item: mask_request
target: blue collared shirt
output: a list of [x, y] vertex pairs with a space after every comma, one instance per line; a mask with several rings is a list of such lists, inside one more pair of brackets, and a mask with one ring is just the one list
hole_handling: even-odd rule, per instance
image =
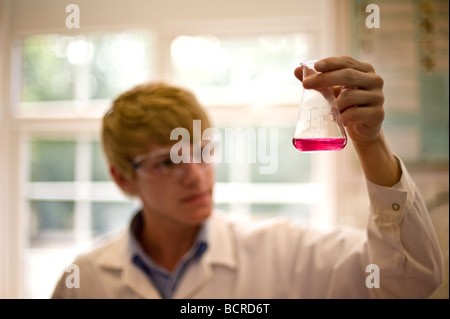
[[206, 222], [201, 228], [196, 238], [192, 247], [183, 257], [176, 266], [173, 272], [170, 272], [164, 268], [155, 263], [153, 259], [145, 253], [138, 240], [137, 235], [142, 228], [142, 217], [140, 211], [133, 219], [130, 226], [130, 244], [129, 248], [131, 253], [131, 257], [134, 264], [145, 273], [159, 291], [162, 298], [171, 298], [183, 274], [191, 262], [200, 258], [207, 248], [207, 239]]

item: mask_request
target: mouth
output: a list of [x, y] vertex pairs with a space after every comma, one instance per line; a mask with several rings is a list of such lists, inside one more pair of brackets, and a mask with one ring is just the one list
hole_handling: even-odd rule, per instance
[[207, 190], [207, 191], [195, 193], [191, 195], [184, 197], [181, 200], [181, 202], [186, 204], [197, 203], [205, 201], [210, 199], [211, 195], [211, 190]]

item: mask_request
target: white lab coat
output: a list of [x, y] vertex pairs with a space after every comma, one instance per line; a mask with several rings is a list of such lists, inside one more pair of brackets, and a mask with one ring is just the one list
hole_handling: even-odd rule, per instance
[[[400, 182], [391, 189], [366, 182], [371, 204], [367, 230], [341, 229], [327, 233], [295, 225], [288, 221], [280, 219], [246, 223], [238, 223], [217, 212], [210, 219], [208, 248], [199, 260], [191, 264], [182, 278], [174, 294], [173, 298], [265, 298], [269, 299], [282, 298], [427, 298], [439, 287], [443, 279], [443, 262], [438, 242], [427, 210], [421, 197], [406, 170], [403, 166], [403, 174]], [[160, 298], [158, 291], [143, 271], [132, 262], [128, 246], [129, 230], [113, 241], [77, 258], [73, 263], [79, 267], [79, 288], [71, 287], [69, 273], [64, 273], [55, 289], [53, 298]]]

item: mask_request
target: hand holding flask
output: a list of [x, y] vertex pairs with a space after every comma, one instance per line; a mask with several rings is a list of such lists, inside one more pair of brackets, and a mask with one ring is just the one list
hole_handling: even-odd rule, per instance
[[[343, 149], [347, 143], [347, 137], [335, 96], [332, 87], [315, 89], [303, 89], [303, 92], [299, 109], [297, 122], [294, 133], [293, 144], [297, 150], [305, 152], [324, 151], [337, 151]], [[321, 72], [315, 71], [314, 64], [318, 60], [310, 60], [301, 63], [303, 78]]]

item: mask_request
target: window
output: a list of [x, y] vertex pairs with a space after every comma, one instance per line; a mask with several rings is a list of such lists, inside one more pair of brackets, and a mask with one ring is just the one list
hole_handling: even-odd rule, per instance
[[298, 81], [293, 77], [293, 67], [297, 66], [303, 60], [310, 58], [314, 52], [312, 34], [304, 32], [281, 32], [279, 33], [264, 33], [244, 35], [217, 36], [209, 34], [187, 35], [178, 35], [171, 43], [171, 56], [172, 76], [175, 81], [187, 85], [196, 91], [206, 105], [270, 105], [297, 104]]
[[31, 168], [28, 195], [30, 202], [30, 221], [29, 225], [30, 239], [29, 247], [36, 248], [43, 247], [60, 246], [64, 243], [70, 244], [87, 242], [95, 238], [116, 230], [124, 225], [128, 220], [132, 211], [132, 203], [119, 192], [110, 181], [98, 141], [72, 140], [67, 141], [43, 139], [35, 139], [30, 141], [31, 159], [30, 164]]
[[76, 35], [54, 34], [41, 34], [28, 36], [23, 39], [22, 46], [22, 52], [21, 93], [17, 111], [20, 116], [39, 117], [75, 117], [98, 116], [104, 112], [104, 103], [128, 88], [154, 77], [155, 69], [153, 63], [154, 41], [154, 34], [138, 30], [128, 30], [117, 32], [100, 32]]
[[[26, 231], [23, 253], [23, 298], [48, 298], [59, 276], [76, 254], [89, 248], [94, 242], [125, 227], [138, 206], [137, 202], [125, 197], [109, 178], [98, 135], [101, 117], [115, 96], [136, 84], [151, 80], [167, 80], [192, 89], [207, 108], [215, 124], [226, 137], [227, 129], [250, 129], [254, 132], [265, 131], [266, 135], [259, 135], [248, 143], [254, 155], [265, 150], [274, 140], [278, 147], [276, 155], [277, 169], [273, 174], [260, 174], [261, 162], [237, 163], [222, 162], [217, 167], [215, 195], [216, 208], [257, 218], [280, 215], [305, 223], [313, 223], [320, 204], [319, 200], [324, 191], [315, 169], [319, 162], [316, 156], [297, 153], [291, 143], [301, 88], [292, 71], [302, 60], [318, 55], [319, 47], [316, 25], [304, 22], [297, 25], [298, 19], [268, 19], [262, 18], [249, 30], [238, 21], [232, 29], [225, 28], [216, 32], [207, 26], [215, 21], [207, 21], [195, 32], [163, 23], [133, 29], [118, 27], [116, 31], [103, 26], [63, 32], [44, 27], [34, 34], [19, 32], [13, 36], [18, 48], [12, 58], [11, 118], [17, 126], [18, 168], [24, 176], [23, 182], [18, 183], [17, 192], [22, 207], [20, 221]], [[239, 146], [225, 143], [226, 152]], [[270, 135], [270, 129], [276, 129], [276, 135]]]
[[[47, 298], [64, 268], [77, 253], [87, 248], [93, 241], [125, 227], [136, 208], [136, 203], [125, 197], [110, 179], [98, 137], [98, 119], [110, 105], [110, 100], [125, 90], [154, 77], [154, 34], [139, 30], [126, 30], [118, 32], [98, 32], [74, 35], [58, 34], [38, 34], [24, 37], [21, 48], [21, 93], [15, 110], [18, 118], [27, 119], [26, 150], [28, 157], [27, 169], [28, 173], [26, 186], [27, 238], [25, 253], [25, 297]], [[95, 118], [96, 128], [83, 129], [80, 125], [89, 118]], [[62, 128], [60, 123], [71, 119], [78, 120], [72, 128]], [[47, 125], [38, 125], [52, 118], [56, 118]]]
[[[315, 177], [311, 175], [312, 155], [300, 154], [292, 146], [293, 123], [286, 121], [286, 109], [296, 117], [300, 85], [293, 75], [293, 69], [302, 61], [314, 55], [315, 45], [312, 32], [287, 31], [278, 33], [211, 34], [179, 35], [173, 38], [170, 46], [171, 60], [171, 75], [174, 81], [189, 87], [200, 97], [213, 116], [225, 108], [228, 114], [221, 114], [216, 117], [221, 133], [224, 152], [245, 153], [250, 152], [248, 156], [254, 160], [243, 163], [221, 163], [218, 167], [218, 183], [216, 187], [216, 202], [219, 207], [238, 215], [250, 215], [256, 218], [275, 215], [288, 217], [304, 223], [310, 223], [312, 215], [317, 208], [319, 184], [312, 182]], [[262, 150], [266, 154], [271, 151], [269, 143], [276, 143], [276, 153], [270, 155], [276, 163], [276, 170], [268, 174], [261, 174], [261, 159], [257, 156]], [[244, 131], [242, 144], [238, 145], [228, 138], [226, 132], [234, 128]], [[236, 114], [245, 119], [236, 122]], [[279, 112], [281, 121], [273, 120]], [[264, 114], [256, 119], [252, 114]], [[264, 136], [259, 136], [260, 129], [264, 131]]]

